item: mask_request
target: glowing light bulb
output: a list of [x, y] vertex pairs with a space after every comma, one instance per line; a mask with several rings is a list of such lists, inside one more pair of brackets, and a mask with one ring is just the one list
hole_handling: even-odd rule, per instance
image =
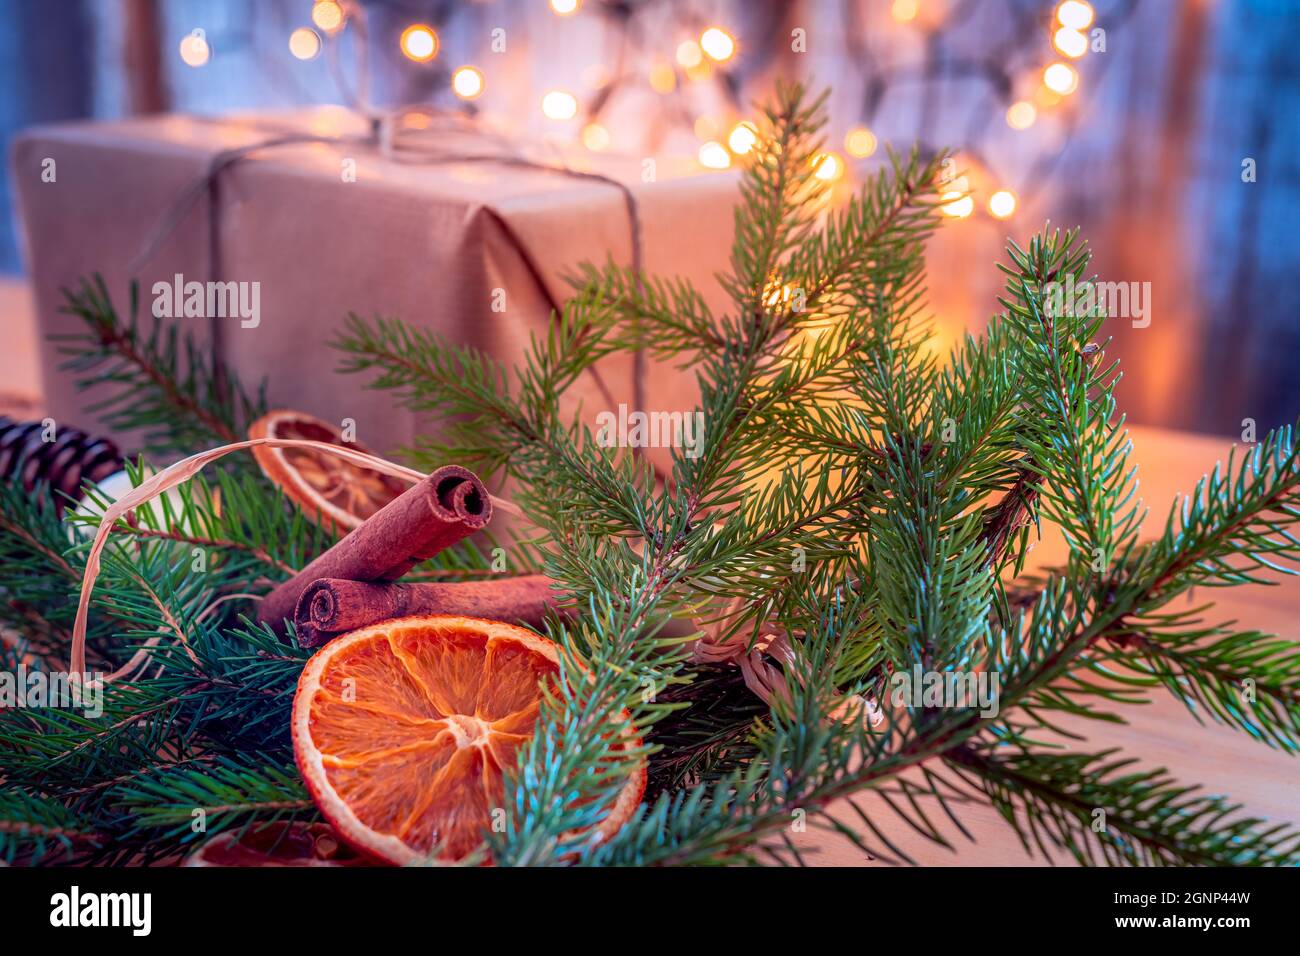
[[1017, 198], [1014, 192], [1004, 189], [993, 193], [989, 200], [988, 207], [990, 213], [998, 219], [1005, 219], [1013, 214], [1017, 205]]
[[843, 175], [844, 165], [839, 156], [833, 153], [824, 153], [814, 158], [816, 178], [828, 182], [838, 180]]
[[211, 58], [211, 49], [206, 40], [206, 36], [203, 30], [197, 29], [183, 38], [179, 46], [179, 52], [183, 62], [187, 65], [194, 68], [203, 67]]
[[550, 8], [556, 15], [564, 17], [569, 16], [577, 12], [580, 6], [580, 0], [550, 0]]
[[1060, 27], [1053, 36], [1053, 46], [1061, 54], [1072, 59], [1077, 59], [1085, 55], [1088, 49], [1088, 42], [1083, 33], [1068, 27]]
[[1056, 15], [1057, 21], [1064, 26], [1081, 32], [1093, 23], [1094, 11], [1091, 5], [1083, 0], [1066, 0], [1057, 6]]
[[649, 78], [651, 88], [657, 93], [664, 94], [672, 92], [676, 87], [676, 74], [672, 66], [664, 61], [659, 61], [651, 67]]
[[856, 127], [847, 132], [844, 143], [846, 151], [855, 158], [863, 158], [871, 156], [876, 151], [878, 143], [877, 138], [870, 130], [864, 127]]
[[952, 190], [942, 194], [941, 199], [945, 203], [940, 207], [943, 214], [953, 218], [964, 218], [969, 216], [974, 208], [973, 198], [969, 196], [963, 196], [960, 190]]
[[575, 95], [563, 90], [552, 90], [545, 94], [542, 100], [542, 111], [547, 118], [556, 121], [567, 121], [576, 116], [578, 109], [578, 103]]
[[894, 0], [891, 6], [891, 15], [894, 20], [901, 23], [909, 22], [915, 19], [919, 12], [919, 4], [918, 0]]
[[582, 143], [589, 149], [596, 152], [605, 151], [610, 145], [611, 137], [606, 127], [597, 122], [592, 122], [583, 127], [582, 134]]
[[697, 138], [701, 140], [707, 140], [716, 138], [719, 134], [721, 128], [719, 123], [714, 117], [707, 115], [701, 115], [694, 120], [693, 125], [693, 130]]
[[679, 65], [687, 69], [693, 69], [701, 65], [703, 53], [698, 43], [693, 40], [687, 40], [679, 44], [676, 50], [676, 59]]
[[321, 39], [315, 31], [306, 27], [300, 27], [292, 32], [289, 39], [289, 48], [292, 55], [299, 60], [310, 60], [316, 57], [321, 49]]
[[729, 133], [727, 144], [733, 153], [740, 155], [747, 154], [758, 142], [757, 130], [752, 123], [745, 121], [736, 124]]
[[724, 62], [728, 60], [734, 55], [736, 47], [734, 38], [726, 31], [718, 27], [710, 27], [702, 33], [699, 44], [705, 54], [714, 60], [720, 62]]
[[400, 39], [400, 47], [404, 55], [409, 59], [416, 62], [427, 62], [435, 58], [438, 52], [439, 44], [438, 36], [431, 26], [416, 23], [409, 26], [402, 32]]
[[726, 148], [716, 141], [709, 141], [700, 146], [698, 154], [699, 161], [703, 166], [713, 169], [727, 169], [731, 164], [731, 157]]
[[1077, 71], [1066, 63], [1060, 62], [1055, 62], [1046, 67], [1043, 74], [1044, 85], [1053, 92], [1062, 95], [1068, 95], [1077, 89], [1079, 79]]
[[472, 66], [463, 66], [454, 72], [452, 78], [452, 85], [454, 93], [459, 97], [466, 100], [476, 98], [484, 91], [485, 83], [483, 72]]
[[1017, 130], [1027, 129], [1035, 123], [1037, 116], [1037, 111], [1033, 104], [1022, 100], [1014, 103], [1007, 109], [1006, 118], [1008, 125]]
[[318, 0], [312, 6], [311, 17], [312, 21], [316, 27], [328, 33], [332, 33], [342, 25], [344, 18], [344, 13], [340, 4], [334, 0]]

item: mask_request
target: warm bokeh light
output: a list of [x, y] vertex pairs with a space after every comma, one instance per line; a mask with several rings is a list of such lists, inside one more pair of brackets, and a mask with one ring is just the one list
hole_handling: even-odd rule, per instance
[[484, 91], [485, 83], [483, 72], [472, 66], [462, 66], [455, 71], [452, 77], [452, 84], [453, 90], [457, 96], [463, 99], [472, 99], [480, 95]]
[[741, 155], [747, 154], [756, 144], [758, 140], [757, 130], [752, 123], [746, 121], [735, 124], [728, 137], [728, 145], [732, 152]]
[[1004, 219], [1012, 215], [1017, 207], [1017, 198], [1014, 192], [1004, 189], [993, 193], [989, 200], [988, 207], [990, 213], [997, 218]]
[[550, 0], [550, 7], [553, 12], [560, 16], [569, 16], [577, 12], [580, 6], [580, 0]]
[[1037, 116], [1037, 111], [1033, 104], [1024, 100], [1013, 103], [1007, 110], [1006, 119], [1008, 125], [1017, 130], [1027, 129], [1035, 123]]
[[438, 53], [439, 43], [437, 35], [433, 28], [423, 24], [412, 24], [402, 32], [400, 40], [400, 47], [403, 53], [407, 58], [416, 62], [427, 62], [433, 59]]
[[698, 154], [699, 161], [703, 166], [713, 169], [727, 169], [731, 164], [731, 155], [723, 145], [715, 141], [709, 141], [700, 146]]
[[188, 66], [196, 68], [204, 65], [210, 60], [211, 50], [202, 31], [195, 31], [182, 39], [179, 48], [179, 52], [183, 62]]
[[716, 138], [719, 135], [721, 128], [718, 120], [711, 116], [706, 114], [702, 114], [693, 121], [693, 129], [696, 137], [702, 141]]
[[824, 181], [835, 181], [842, 177], [844, 170], [844, 163], [836, 153], [824, 153], [814, 158], [815, 168], [815, 176]]
[[687, 40], [679, 44], [676, 50], [676, 60], [683, 68], [692, 69], [701, 65], [703, 53], [698, 43], [693, 40]]
[[318, 0], [312, 5], [311, 18], [316, 27], [328, 33], [332, 33], [342, 25], [344, 17], [344, 13], [340, 4], [334, 0]]
[[891, 6], [891, 15], [894, 20], [901, 23], [905, 22], [909, 22], [915, 19], [919, 11], [919, 4], [918, 0], [894, 0]]
[[676, 73], [672, 66], [665, 61], [659, 61], [652, 65], [649, 76], [649, 82], [652, 89], [656, 92], [662, 94], [671, 93], [676, 87]]
[[855, 158], [865, 158], [871, 156], [876, 150], [878, 145], [877, 136], [865, 127], [855, 127], [847, 133], [844, 141], [846, 151]]
[[1068, 64], [1061, 62], [1055, 62], [1046, 67], [1043, 74], [1044, 85], [1053, 92], [1062, 95], [1068, 95], [1077, 89], [1079, 79], [1077, 71]]
[[581, 136], [584, 146], [593, 151], [600, 152], [609, 148], [611, 141], [611, 136], [606, 127], [597, 122], [592, 122], [583, 127]]
[[572, 119], [578, 112], [578, 101], [574, 95], [564, 90], [552, 90], [545, 94], [542, 100], [542, 111], [547, 118], [557, 121], [566, 121]]
[[1083, 0], [1066, 0], [1057, 7], [1056, 16], [1058, 22], [1064, 26], [1081, 32], [1093, 23], [1094, 11], [1091, 5]]
[[940, 207], [943, 214], [953, 218], [965, 218], [971, 215], [974, 208], [974, 201], [972, 197], [964, 195], [958, 190], [952, 190], [942, 194], [941, 199], [945, 203]]
[[726, 31], [718, 27], [710, 27], [703, 32], [700, 39], [700, 46], [707, 55], [715, 61], [722, 62], [729, 60], [735, 53], [736, 46], [734, 38]]
[[1085, 55], [1088, 49], [1088, 41], [1083, 33], [1068, 27], [1060, 27], [1053, 36], [1053, 46], [1061, 54], [1072, 59], [1077, 59]]
[[299, 60], [310, 60], [316, 57], [321, 49], [321, 40], [314, 30], [306, 27], [300, 27], [292, 32], [289, 39], [289, 48], [292, 55]]

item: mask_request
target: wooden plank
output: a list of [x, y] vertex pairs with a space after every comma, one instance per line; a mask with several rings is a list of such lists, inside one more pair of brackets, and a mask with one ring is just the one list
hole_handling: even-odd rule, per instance
[[[1087, 743], [1069, 745], [1074, 749], [1120, 748], [1147, 768], [1165, 766], [1179, 782], [1201, 785], [1205, 791], [1229, 795], [1253, 815], [1300, 825], [1300, 759], [1274, 750], [1240, 732], [1212, 723], [1200, 724], [1179, 701], [1163, 691], [1153, 691], [1146, 705], [1123, 708], [1126, 726], [1077, 719], [1061, 721], [1062, 725], [1087, 737]], [[956, 813], [975, 839], [968, 842], [952, 824], [941, 828], [955, 848], [951, 852], [925, 839], [895, 817], [881, 798], [867, 793], [857, 800], [893, 842], [919, 864], [995, 866], [1043, 865], [1048, 861], [1024, 850], [1011, 827], [991, 807], [972, 804]], [[1157, 535], [1178, 492], [1192, 492], [1197, 479], [1221, 460], [1226, 462], [1229, 440], [1150, 429], [1133, 428], [1134, 460], [1145, 464], [1139, 472], [1141, 494], [1152, 512], [1143, 526], [1143, 537]], [[1284, 578], [1278, 586], [1201, 590], [1192, 597], [1197, 605], [1215, 600], [1217, 607], [1206, 620], [1235, 621], [1241, 627], [1270, 631], [1300, 641], [1300, 579]], [[836, 866], [871, 865], [862, 852], [841, 836], [816, 831], [793, 835], [812, 864]], [[1032, 563], [1038, 567], [1060, 564], [1067, 552], [1057, 530], [1045, 528], [1043, 541], [1034, 549]], [[857, 823], [856, 813], [842, 804], [831, 813], [850, 827]], [[936, 825], [944, 815], [931, 804], [924, 809]], [[1066, 854], [1054, 854], [1057, 863], [1073, 863]]]

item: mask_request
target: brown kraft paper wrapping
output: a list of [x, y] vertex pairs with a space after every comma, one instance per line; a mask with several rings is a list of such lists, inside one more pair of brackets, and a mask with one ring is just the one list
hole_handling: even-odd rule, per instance
[[302, 592], [313, 582], [322, 578], [340, 578], [363, 581], [391, 581], [404, 575], [414, 564], [433, 556], [487, 525], [492, 513], [491, 498], [480, 480], [469, 470], [455, 465], [439, 468], [381, 509], [289, 580], [279, 585], [262, 600], [257, 619], [279, 629], [284, 619], [292, 617]]
[[453, 583], [379, 583], [330, 578], [316, 580], [303, 591], [297, 605], [295, 617], [300, 643], [305, 647], [318, 647], [344, 632], [394, 618], [410, 615], [449, 614], [518, 623], [540, 630], [548, 610], [558, 608], [559, 592], [553, 589], [551, 579], [543, 575], [528, 575], [494, 580]]

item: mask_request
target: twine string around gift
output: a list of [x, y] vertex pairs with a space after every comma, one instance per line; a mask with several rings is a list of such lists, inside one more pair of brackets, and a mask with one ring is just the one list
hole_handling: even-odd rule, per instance
[[[170, 203], [127, 270], [135, 276], [154, 258], [203, 198], [208, 202], [207, 271], [211, 282], [223, 281], [220, 192], [221, 174], [254, 154], [284, 147], [320, 144], [333, 146], [346, 145], [377, 150], [387, 160], [408, 164], [489, 163], [535, 170], [610, 186], [620, 191], [630, 227], [630, 267], [640, 289], [644, 265], [643, 235], [637, 198], [625, 182], [598, 172], [574, 168], [558, 160], [550, 162], [531, 158], [503, 137], [489, 137], [475, 127], [474, 133], [496, 144], [496, 149], [455, 150], [445, 146], [445, 132], [470, 129], [460, 118], [423, 106], [412, 106], [381, 114], [365, 114], [370, 129], [363, 135], [325, 135], [280, 129], [263, 139], [222, 151], [212, 156], [205, 170]], [[560, 315], [563, 305], [552, 292], [536, 258], [519, 235], [501, 215], [489, 209], [493, 222], [532, 278], [552, 315]], [[224, 334], [222, 325], [214, 316], [210, 328], [215, 378], [219, 385], [224, 381]], [[633, 356], [632, 407], [644, 408], [646, 364], [644, 353], [639, 349]], [[617, 404], [613, 393], [595, 366], [587, 369], [602, 396], [611, 407]], [[407, 127], [408, 118], [418, 115], [427, 118], [423, 126]]]

